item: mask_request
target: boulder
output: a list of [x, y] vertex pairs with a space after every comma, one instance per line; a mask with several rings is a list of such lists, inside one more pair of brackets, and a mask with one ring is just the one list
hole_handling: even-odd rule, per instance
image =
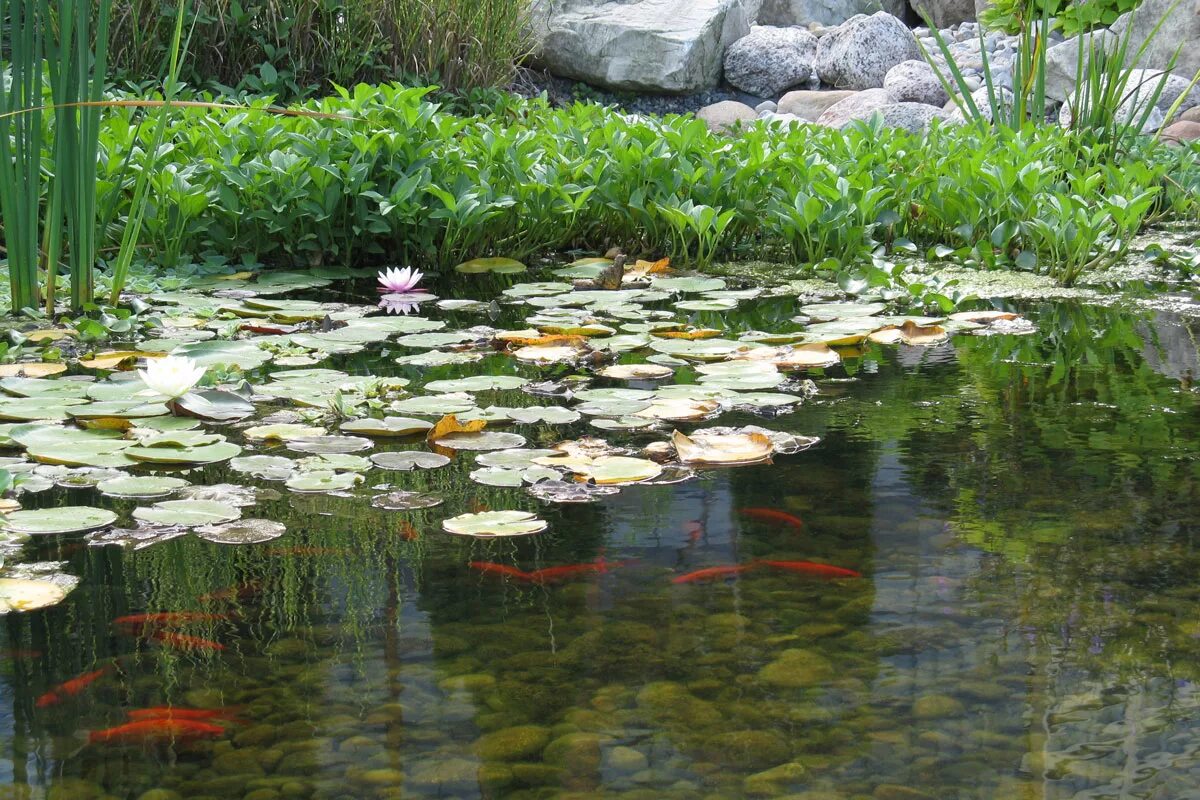
[[1183, 121], [1200, 122], [1200, 107], [1195, 107], [1183, 112], [1179, 119]]
[[968, 21], [976, 19], [976, 0], [913, 0], [912, 7], [923, 20], [927, 16], [937, 28], [942, 29]]
[[850, 96], [828, 107], [816, 120], [816, 124], [827, 127], [841, 128], [853, 120], [868, 118], [874, 110], [886, 105], [892, 104], [894, 100], [886, 90], [881, 88], [855, 92]]
[[1077, 80], [1078, 60], [1082, 49], [1085, 68], [1091, 53], [1111, 47], [1116, 41], [1116, 37], [1106, 31], [1101, 31], [1080, 35], [1050, 47], [1046, 51], [1045, 91], [1048, 98], [1063, 102], [1073, 93]]
[[906, 25], [894, 16], [882, 11], [870, 16], [859, 15], [852, 18], [818, 41], [817, 72], [822, 81], [839, 88], [863, 90], [882, 87], [884, 78], [890, 69], [903, 61], [921, 59], [921, 54], [915, 38]]
[[1200, 122], [1182, 120], [1174, 123], [1163, 129], [1161, 136], [1163, 141], [1183, 144], [1200, 139]]
[[724, 58], [725, 78], [733, 86], [752, 95], [763, 97], [773, 97], [794, 86], [808, 83], [815, 73], [817, 38], [803, 28], [755, 26], [748, 35], [733, 43], [727, 50]]
[[777, 109], [778, 113], [796, 116], [807, 121], [816, 121], [827, 108], [858, 93], [853, 91], [843, 90], [812, 91], [808, 90], [798, 90], [786, 93], [778, 102]]
[[907, 0], [763, 0], [758, 19], [759, 24], [784, 26], [797, 25], [805, 26], [815, 23], [825, 26], [836, 26], [858, 14], [874, 12], [881, 9], [897, 17], [903, 17], [907, 11]]
[[[1189, 87], [1190, 82], [1174, 74], [1168, 74], [1158, 70], [1134, 69], [1129, 71], [1127, 81], [1121, 93], [1126, 99], [1121, 103], [1119, 119], [1127, 121], [1139, 118], [1157, 91], [1158, 95], [1153, 108], [1143, 125], [1143, 132], [1148, 133], [1158, 129], [1166, 122], [1166, 115], [1174, 104]], [[1180, 110], [1189, 110], [1200, 105], [1200, 87], [1193, 87], [1180, 104]], [[1073, 97], [1069, 97], [1060, 112], [1060, 123], [1069, 127], [1073, 117]]]
[[900, 63], [889, 70], [884, 80], [883, 87], [892, 97], [901, 102], [912, 102], [938, 106], [942, 106], [949, 100], [949, 95], [932, 67], [924, 60], [908, 60]]
[[[1165, 113], [1156, 105], [1146, 113], [1147, 99], [1132, 96], [1119, 106], [1116, 117], [1119, 122], [1126, 123], [1134, 123], [1142, 119], [1144, 113], [1146, 119], [1141, 124], [1141, 133], [1150, 134], [1162, 127], [1165, 121]], [[1071, 127], [1075, 117], [1072, 101], [1066, 101], [1059, 110], [1059, 123], [1063, 128]]]
[[882, 120], [884, 127], [895, 128], [901, 128], [917, 134], [927, 129], [934, 120], [945, 122], [949, 121], [950, 116], [939, 107], [915, 102], [903, 102], [884, 105], [869, 112], [863, 119], [869, 119], [878, 115]]
[[1149, 40], [1137, 67], [1165, 69], [1177, 49], [1179, 54], [1173, 68], [1174, 73], [1189, 79], [1200, 70], [1200, 0], [1144, 0], [1135, 10], [1121, 16], [1109, 29], [1122, 37], [1128, 29], [1130, 33], [1128, 52], [1133, 55]]
[[715, 86], [720, 81], [723, 55], [728, 46], [749, 33], [756, 0], [537, 0], [532, 8], [534, 47], [533, 60], [554, 74], [613, 89], [665, 93], [687, 93]]
[[[993, 123], [994, 119], [991, 103], [992, 96], [986, 86], [977, 89], [970, 94], [971, 98], [983, 119]], [[948, 120], [952, 122], [964, 122], [971, 116], [969, 108], [964, 101], [961, 107], [955, 98], [951, 98], [944, 107], [948, 114]], [[995, 88], [998, 105], [1002, 107], [1002, 112], [1011, 116], [1010, 111], [1013, 105], [1014, 99], [1012, 92], [1002, 87]]]
[[705, 122], [711, 132], [718, 133], [727, 133], [735, 124], [739, 122], [745, 125], [758, 119], [758, 113], [748, 105], [736, 101], [728, 100], [712, 104], [699, 109], [696, 113], [697, 118]]

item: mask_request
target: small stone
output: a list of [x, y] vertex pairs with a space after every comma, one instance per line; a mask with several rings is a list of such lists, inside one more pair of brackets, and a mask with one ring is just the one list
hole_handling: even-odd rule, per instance
[[738, 101], [726, 100], [703, 107], [696, 112], [696, 117], [705, 122], [711, 132], [718, 133], [728, 133], [738, 123], [745, 124], [758, 119], [758, 115], [752, 107]]
[[934, 796], [921, 791], [897, 784], [879, 784], [871, 796], [876, 800], [937, 800]]
[[607, 752], [604, 763], [606, 769], [622, 775], [627, 775], [639, 772], [648, 768], [649, 764], [648, 759], [642, 752], [627, 746], [617, 746]]
[[881, 88], [858, 92], [828, 107], [816, 120], [817, 125], [840, 129], [848, 123], [858, 119], [865, 119], [870, 117], [871, 113], [876, 109], [895, 102], [889, 93]]
[[546, 746], [549, 741], [550, 733], [546, 727], [531, 725], [524, 725], [506, 728], [483, 736], [475, 743], [475, 751], [486, 761], [516, 761], [539, 754]]
[[601, 761], [601, 745], [607, 738], [596, 733], [576, 732], [566, 734], [550, 742], [545, 748], [542, 758], [546, 763], [564, 768], [574, 775], [593, 773], [599, 770]]
[[789, 762], [746, 777], [743, 782], [743, 789], [748, 796], [777, 797], [785, 793], [789, 787], [800, 783], [806, 778], [807, 770], [801, 763]]
[[960, 701], [950, 696], [941, 694], [929, 694], [918, 698], [913, 704], [913, 716], [919, 719], [935, 719], [962, 716], [965, 712], [965, 708]]
[[403, 772], [397, 769], [391, 768], [381, 768], [362, 772], [359, 776], [364, 783], [377, 786], [398, 786], [403, 784], [405, 776]]
[[1200, 105], [1183, 112], [1179, 119], [1183, 121], [1194, 122], [1200, 123]]
[[711, 737], [705, 742], [704, 751], [707, 758], [724, 766], [742, 769], [759, 769], [778, 764], [790, 757], [790, 749], [786, 741], [772, 733], [756, 730], [742, 730], [723, 733]]
[[948, 99], [948, 94], [934, 70], [929, 64], [921, 60], [909, 60], [892, 67], [885, 76], [883, 87], [896, 101], [922, 103], [930, 105], [943, 106]]
[[767, 100], [756, 106], [754, 110], [761, 115], [770, 112], [776, 112], [778, 107], [774, 101]]
[[764, 682], [774, 686], [788, 688], [801, 688], [819, 684], [833, 677], [833, 669], [831, 663], [822, 655], [802, 649], [790, 649], [782, 652], [776, 660], [763, 667], [758, 674], [758, 678]]
[[182, 800], [182, 795], [176, 791], [160, 788], [156, 788], [147, 791], [138, 796], [137, 800]]

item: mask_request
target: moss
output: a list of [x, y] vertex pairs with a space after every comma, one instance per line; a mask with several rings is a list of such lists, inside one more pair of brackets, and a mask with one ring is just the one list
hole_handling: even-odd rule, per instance
[[503, 729], [484, 735], [475, 743], [475, 750], [484, 761], [515, 761], [534, 756], [541, 753], [549, 741], [550, 733], [546, 727], [532, 725], [521, 725]]
[[716, 763], [729, 767], [744, 769], [760, 769], [776, 765], [788, 759], [790, 755], [790, 749], [786, 741], [773, 733], [755, 730], [742, 730], [721, 733], [706, 739], [703, 749], [705, 756]]
[[777, 659], [761, 669], [758, 674], [760, 680], [770, 685], [785, 688], [802, 688], [817, 685], [830, 679], [834, 673], [831, 663], [823, 655], [802, 649], [789, 649], [782, 652]]

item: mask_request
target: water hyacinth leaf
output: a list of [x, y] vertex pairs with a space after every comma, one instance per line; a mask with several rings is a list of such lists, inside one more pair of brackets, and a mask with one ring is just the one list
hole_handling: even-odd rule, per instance
[[117, 514], [108, 510], [85, 506], [65, 506], [56, 508], [16, 511], [9, 514], [0, 522], [0, 529], [6, 532], [27, 535], [62, 534], [85, 532], [112, 525], [117, 520]]
[[192, 447], [136, 446], [127, 448], [123, 454], [137, 461], [165, 464], [205, 464], [216, 463], [228, 460], [240, 454], [243, 448], [225, 440], [214, 444]]
[[424, 388], [428, 391], [440, 393], [467, 392], [479, 392], [499, 390], [508, 390], [520, 388], [529, 382], [527, 378], [511, 375], [478, 375], [458, 379], [438, 380], [429, 382]]
[[431, 493], [407, 491], [396, 491], [375, 496], [371, 501], [371, 506], [384, 510], [395, 511], [412, 510], [430, 508], [438, 506], [444, 502], [442, 497]]
[[325, 435], [327, 436], [303, 437], [289, 440], [286, 444], [289, 449], [299, 452], [318, 454], [329, 453], [351, 453], [369, 449], [373, 446], [372, 440], [356, 436], [343, 436]]
[[210, 542], [229, 545], [259, 544], [281, 537], [286, 531], [286, 525], [268, 519], [250, 518], [227, 523], [199, 526], [194, 531], [198, 537]]
[[290, 439], [305, 437], [317, 437], [324, 436], [327, 432], [325, 428], [294, 423], [281, 423], [252, 426], [243, 430], [242, 435], [247, 439], [253, 441], [286, 441]]
[[254, 406], [238, 395], [231, 392], [219, 390], [191, 391], [175, 400], [176, 407], [186, 414], [201, 419], [220, 422], [226, 422], [240, 420], [254, 413]]
[[414, 469], [435, 469], [445, 466], [451, 462], [450, 458], [442, 454], [419, 451], [399, 451], [372, 454], [369, 459], [374, 466], [382, 469], [398, 471], [410, 471]]
[[678, 431], [674, 431], [671, 440], [680, 461], [687, 464], [708, 465], [724, 465], [729, 466], [756, 463], [769, 459], [773, 451], [771, 440], [761, 433], [705, 434], [697, 433], [691, 438]]
[[363, 480], [362, 476], [352, 472], [339, 472], [331, 470], [315, 470], [295, 473], [286, 479], [285, 484], [289, 490], [299, 493], [347, 492]]
[[66, 597], [68, 590], [54, 582], [45, 580], [32, 580], [16, 578], [0, 578], [0, 615], [12, 612], [26, 612], [55, 605]]
[[463, 514], [443, 520], [442, 528], [445, 532], [457, 535], [480, 537], [503, 537], [529, 535], [542, 532], [548, 527], [545, 521], [528, 512], [509, 510]]
[[101, 481], [95, 486], [103, 495], [120, 498], [147, 499], [168, 496], [180, 488], [188, 485], [188, 481], [178, 478], [163, 476], [124, 476]]
[[132, 515], [135, 520], [150, 525], [193, 527], [200, 525], [216, 524], [234, 521], [242, 515], [238, 507], [224, 503], [208, 500], [172, 500], [158, 502], [151, 506], [135, 508]]
[[668, 378], [674, 374], [674, 370], [668, 366], [653, 364], [621, 364], [606, 367], [598, 371], [597, 374], [606, 378], [621, 380], [656, 380]]
[[245, 473], [264, 480], [282, 481], [287, 479], [295, 470], [295, 463], [290, 459], [279, 456], [256, 455], [235, 458], [230, 461], [230, 467], [236, 471]]
[[359, 434], [370, 437], [400, 437], [425, 434], [433, 428], [433, 424], [428, 421], [404, 417], [393, 417], [389, 416], [381, 419], [371, 418], [365, 418], [347, 421], [341, 425], [341, 430], [348, 433]]
[[521, 262], [513, 259], [500, 257], [485, 257], [473, 259], [459, 264], [454, 267], [456, 272], [467, 274], [493, 273], [498, 274], [518, 274], [526, 271], [526, 266]]
[[530, 494], [540, 500], [553, 503], [587, 503], [596, 502], [605, 497], [614, 495], [620, 492], [619, 487], [557, 480], [549, 480], [536, 483], [527, 489]]

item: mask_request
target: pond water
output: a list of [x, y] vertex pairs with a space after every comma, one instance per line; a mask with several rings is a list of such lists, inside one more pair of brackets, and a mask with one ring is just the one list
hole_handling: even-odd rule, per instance
[[[287, 534], [268, 543], [230, 546], [184, 536], [140, 549], [87, 546], [81, 536], [40, 536], [25, 545], [25, 560], [62, 561], [81, 583], [57, 607], [4, 617], [0, 669], [0, 798], [245, 798], [791, 798], [795, 800], [919, 800], [923, 798], [1200, 798], [1200, 552], [1194, 520], [1198, 497], [1195, 328], [1176, 318], [1067, 304], [1029, 304], [1019, 309], [1037, 328], [1031, 335], [959, 335], [935, 346], [865, 344], [843, 350], [841, 365], [807, 372], [818, 392], [786, 414], [735, 412], [678, 428], [749, 424], [821, 439], [815, 447], [751, 466], [706, 470], [684, 483], [630, 487], [588, 504], [542, 504], [523, 489], [474, 484], [474, 452], [458, 453], [447, 467], [403, 472], [374, 469], [348, 494], [299, 494], [218, 465], [182, 474], [194, 483], [232, 482], [273, 490], [245, 513], [286, 523]], [[392, 341], [326, 362], [353, 374], [398, 375], [420, 382], [480, 373], [562, 378], [568, 367], [536, 368], [494, 354], [475, 364], [417, 368], [393, 363], [406, 350]], [[224, 710], [219, 735], [193, 741], [89, 742], [87, 733], [127, 724], [129, 711], [164, 706]], [[442, 533], [443, 518], [483, 509], [527, 509], [549, 523], [542, 534], [487, 541]], [[695, 311], [692, 321], [733, 331], [794, 329], [795, 299], [756, 299], [726, 313]], [[158, 611], [212, 614], [174, 629], [223, 646], [171, 647], [113, 619]], [[144, 501], [114, 501], [89, 488], [22, 496], [25, 506], [92, 505], [126, 514]], [[505, 305], [488, 313], [420, 311], [462, 326], [518, 327], [531, 309]], [[371, 507], [382, 486], [438, 493], [444, 505], [398, 512]], [[582, 422], [513, 426], [535, 447], [599, 431]], [[519, 390], [480, 393], [479, 406], [547, 403]], [[831, 577], [811, 568], [767, 567], [762, 561], [811, 562], [857, 571], [862, 577]], [[654, 432], [599, 432], [617, 444], [666, 439], [671, 423]], [[756, 568], [681, 582], [698, 569], [741, 564]], [[535, 570], [600, 562], [597, 566], [529, 581]], [[420, 439], [378, 443], [370, 452], [426, 448]], [[100, 670], [76, 692], [55, 687]], [[238, 426], [207, 426], [239, 442]], [[296, 458], [285, 447], [248, 446]]]

